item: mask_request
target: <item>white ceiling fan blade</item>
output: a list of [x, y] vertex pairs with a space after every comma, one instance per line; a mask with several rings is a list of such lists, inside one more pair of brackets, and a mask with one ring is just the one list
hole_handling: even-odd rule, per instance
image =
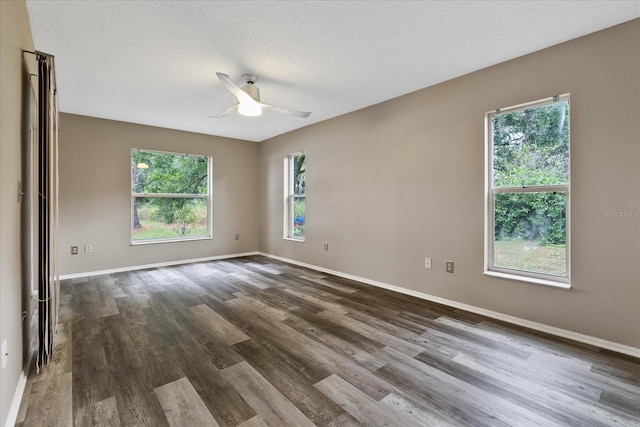
[[223, 117], [229, 114], [238, 110], [239, 103], [236, 103], [236, 104], [221, 112], [216, 115], [212, 116], [209, 116], [209, 118], [218, 118]]
[[261, 102], [259, 104], [261, 105], [263, 109], [266, 109], [298, 117], [305, 118], [310, 117], [308, 116], [312, 113], [310, 112], [304, 112], [290, 109], [282, 107], [275, 106]]
[[237, 98], [239, 102], [253, 103], [257, 102], [249, 95], [240, 88], [233, 83], [228, 75], [220, 72], [216, 72], [217, 76], [223, 85]]

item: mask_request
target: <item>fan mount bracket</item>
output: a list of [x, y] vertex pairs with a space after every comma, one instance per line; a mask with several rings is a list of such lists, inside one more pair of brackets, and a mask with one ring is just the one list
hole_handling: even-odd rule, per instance
[[242, 75], [242, 79], [247, 83], [245, 84], [254, 84], [258, 81], [259, 77], [253, 74], [246, 73]]

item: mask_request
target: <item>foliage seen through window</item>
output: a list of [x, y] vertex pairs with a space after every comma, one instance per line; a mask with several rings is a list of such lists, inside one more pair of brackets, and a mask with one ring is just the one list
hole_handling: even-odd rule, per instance
[[492, 151], [491, 186], [491, 199], [493, 207], [492, 254], [493, 267], [529, 272], [538, 274], [567, 277], [567, 214], [569, 179], [569, 100], [561, 100], [491, 115], [491, 147]]
[[132, 201], [133, 205], [132, 234], [134, 241], [157, 239], [172, 240], [186, 238], [210, 236], [209, 223], [209, 157], [137, 150], [132, 150], [131, 166], [132, 172]]

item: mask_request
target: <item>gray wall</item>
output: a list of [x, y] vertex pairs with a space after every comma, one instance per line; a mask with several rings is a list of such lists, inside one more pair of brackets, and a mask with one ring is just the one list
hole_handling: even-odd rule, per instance
[[8, 365], [0, 374], [0, 425], [4, 425], [8, 415], [12, 399], [19, 381], [23, 366], [22, 361], [23, 341], [21, 315], [22, 307], [20, 243], [20, 206], [17, 202], [17, 182], [21, 180], [21, 144], [24, 115], [22, 93], [24, 71], [22, 49], [33, 51], [34, 47], [25, 3], [0, 1], [0, 95], [0, 295], [0, 343], [7, 341], [9, 353]]
[[[604, 217], [603, 211], [640, 210], [640, 19], [513, 60], [362, 110], [268, 140], [259, 145], [260, 251], [584, 334], [640, 348], [640, 217]], [[566, 290], [483, 276], [484, 112], [564, 93], [571, 93], [572, 214], [572, 289]], [[302, 150], [307, 152], [307, 191], [306, 243], [282, 240], [283, 157], [288, 153]], [[456, 273], [444, 273], [444, 260], [455, 260]], [[424, 256], [433, 258], [433, 270], [424, 269]], [[329, 242], [329, 252], [323, 252], [323, 242]]]
[[[87, 272], [253, 251], [257, 251], [257, 147], [256, 143], [68, 114], [62, 114], [59, 140], [60, 156], [60, 270], [62, 275]], [[213, 156], [213, 239], [196, 241], [130, 246], [131, 209], [130, 200], [130, 162], [131, 148], [139, 148]], [[81, 247], [88, 243], [93, 245], [93, 253], [84, 254]], [[69, 255], [72, 244], [80, 247], [80, 255]], [[234, 240], [235, 233], [240, 233], [240, 240]]]

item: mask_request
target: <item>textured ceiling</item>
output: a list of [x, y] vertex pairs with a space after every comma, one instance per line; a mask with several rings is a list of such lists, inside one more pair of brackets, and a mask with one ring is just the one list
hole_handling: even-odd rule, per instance
[[[640, 17], [640, 1], [244, 1], [26, 1], [36, 49], [55, 55], [61, 111], [65, 112], [255, 141], [260, 141], [308, 125], [372, 105], [516, 57], [629, 20]], [[267, 111], [257, 118], [232, 115], [217, 119], [207, 118], [231, 106], [236, 100], [217, 80], [215, 71], [227, 73], [239, 85], [243, 73], [257, 74], [263, 102], [313, 112], [307, 120]]]

